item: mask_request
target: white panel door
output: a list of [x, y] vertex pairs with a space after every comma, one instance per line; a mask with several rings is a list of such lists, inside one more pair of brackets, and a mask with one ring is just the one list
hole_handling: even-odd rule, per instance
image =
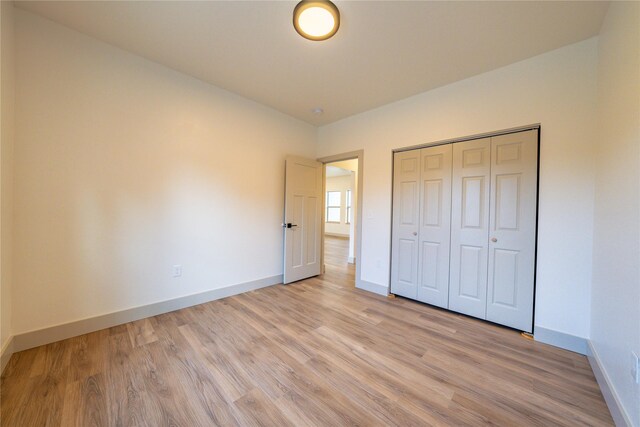
[[417, 285], [418, 280], [419, 202], [420, 172], [420, 163], [421, 159], [420, 150], [414, 150], [394, 154], [394, 163], [393, 214], [391, 292], [401, 296], [416, 299], [418, 294]]
[[486, 315], [486, 305], [488, 249], [490, 171], [490, 138], [469, 141], [453, 144], [452, 212], [451, 221], [451, 248], [450, 271], [449, 309], [483, 319]]
[[537, 130], [515, 133], [491, 138], [491, 197], [488, 286], [487, 305], [487, 320], [509, 326], [523, 331], [532, 332], [532, 328], [535, 256], [536, 213], [537, 209], [537, 179], [538, 137]]
[[284, 244], [284, 272], [283, 283], [289, 283], [320, 274], [321, 270], [321, 227], [323, 203], [322, 164], [313, 160], [288, 156], [286, 160], [285, 175], [285, 199]]
[[451, 144], [432, 147], [421, 149], [420, 210], [419, 250], [418, 287], [417, 300], [444, 308], [448, 308], [451, 205], [452, 149]]

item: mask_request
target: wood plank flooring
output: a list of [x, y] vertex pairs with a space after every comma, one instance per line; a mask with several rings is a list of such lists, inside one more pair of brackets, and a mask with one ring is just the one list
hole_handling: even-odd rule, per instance
[[327, 281], [338, 283], [342, 286], [346, 287], [355, 288], [355, 265], [347, 263], [348, 255], [348, 251], [349, 239], [329, 236], [325, 236], [325, 242], [324, 261], [326, 270], [322, 278]]
[[340, 262], [339, 255], [346, 241], [327, 241], [327, 274], [290, 285], [279, 285], [92, 333], [14, 354], [2, 377], [0, 412], [2, 426], [292, 426], [395, 425], [402, 426], [495, 424], [508, 426], [547, 425], [613, 425], [586, 357], [521, 338], [517, 332], [399, 298], [388, 299], [353, 288], [353, 267]]

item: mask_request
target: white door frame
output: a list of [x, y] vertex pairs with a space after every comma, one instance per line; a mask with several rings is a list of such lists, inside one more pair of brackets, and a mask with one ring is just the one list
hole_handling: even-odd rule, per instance
[[355, 264], [356, 268], [355, 279], [355, 286], [362, 289], [361, 271], [362, 259], [361, 255], [362, 239], [362, 210], [363, 188], [363, 172], [364, 150], [359, 150], [315, 159], [319, 162], [323, 163], [323, 197], [324, 199], [322, 217], [321, 240], [321, 253], [322, 271], [324, 274], [324, 251], [325, 243], [324, 239], [326, 206], [326, 164], [340, 161], [358, 159], [356, 202], [356, 214], [355, 247]]

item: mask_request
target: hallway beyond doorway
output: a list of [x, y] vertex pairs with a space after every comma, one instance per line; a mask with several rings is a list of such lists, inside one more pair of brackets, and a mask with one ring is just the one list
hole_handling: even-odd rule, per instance
[[351, 288], [355, 288], [355, 264], [348, 263], [349, 246], [349, 239], [325, 235], [324, 244], [324, 250], [325, 272], [322, 279], [335, 283], [338, 283]]

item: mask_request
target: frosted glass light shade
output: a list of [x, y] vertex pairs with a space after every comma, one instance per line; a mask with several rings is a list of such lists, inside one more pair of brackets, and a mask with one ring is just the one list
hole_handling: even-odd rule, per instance
[[304, 0], [296, 5], [293, 15], [293, 24], [295, 29], [301, 36], [310, 40], [318, 41], [325, 40], [333, 36], [338, 30], [340, 23], [340, 18], [338, 8], [330, 1], [316, 1]]

